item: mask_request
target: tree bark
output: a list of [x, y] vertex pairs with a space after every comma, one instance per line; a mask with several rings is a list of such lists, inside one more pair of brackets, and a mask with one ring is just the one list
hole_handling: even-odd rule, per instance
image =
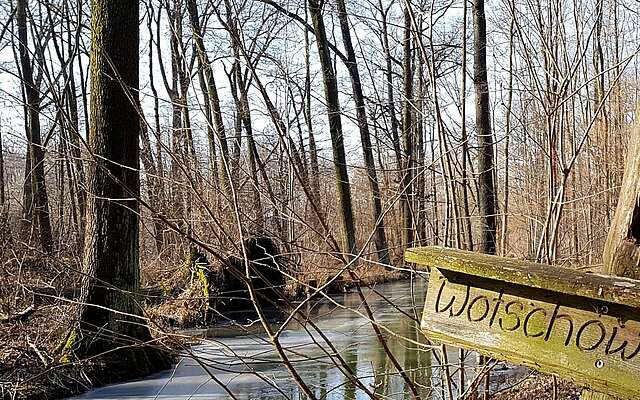
[[93, 356], [108, 351], [107, 359], [132, 373], [141, 375], [166, 367], [167, 363], [160, 353], [143, 345], [152, 340], [137, 297], [140, 283], [139, 254], [139, 206], [137, 200], [140, 192], [139, 165], [140, 110], [139, 105], [139, 2], [135, 0], [93, 0], [91, 28], [91, 98], [89, 146], [95, 157], [88, 169], [87, 186], [89, 191], [85, 241], [84, 276], [81, 295], [79, 356]]
[[470, 186], [468, 166], [469, 152], [469, 139], [466, 120], [467, 116], [466, 108], [467, 90], [467, 38], [468, 16], [468, 1], [463, 1], [463, 21], [462, 44], [462, 63], [461, 86], [461, 138], [462, 144], [461, 148], [462, 154], [462, 175], [461, 177], [463, 205], [463, 220], [465, 233], [464, 236], [465, 249], [473, 251], [474, 247], [473, 238], [473, 227], [472, 225], [469, 201], [469, 192]]

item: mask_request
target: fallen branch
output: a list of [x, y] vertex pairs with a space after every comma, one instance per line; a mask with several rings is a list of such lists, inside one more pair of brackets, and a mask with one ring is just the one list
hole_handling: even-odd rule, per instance
[[29, 346], [35, 353], [39, 358], [43, 364], [46, 369], [49, 365], [51, 361], [47, 359], [51, 357], [45, 357], [45, 354], [38, 349], [37, 346], [28, 339], [27, 340]]
[[19, 313], [13, 315], [5, 316], [0, 316], [0, 324], [10, 323], [16, 321], [25, 321], [30, 315], [34, 313], [36, 309], [35, 304], [32, 304]]

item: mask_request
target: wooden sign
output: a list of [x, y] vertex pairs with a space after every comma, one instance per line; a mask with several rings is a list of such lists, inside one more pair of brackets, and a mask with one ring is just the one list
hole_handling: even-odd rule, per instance
[[553, 374], [594, 390], [628, 399], [640, 399], [640, 281], [585, 273], [575, 270], [438, 247], [425, 247], [406, 250], [405, 260], [430, 268], [430, 278], [421, 327], [427, 336], [442, 343], [470, 349], [497, 359], [527, 366], [543, 372]]

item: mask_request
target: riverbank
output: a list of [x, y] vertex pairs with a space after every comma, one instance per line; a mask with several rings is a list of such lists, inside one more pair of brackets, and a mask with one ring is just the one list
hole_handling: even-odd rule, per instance
[[[163, 328], [168, 330], [200, 328], [233, 320], [236, 312], [254, 308], [245, 284], [238, 282], [228, 271], [228, 267], [214, 264], [203, 267], [187, 259], [183, 264], [174, 269], [170, 275], [156, 277], [148, 282], [156, 289], [150, 298], [148, 310], [150, 317]], [[315, 293], [316, 298], [337, 295], [354, 290], [357, 285], [364, 287], [398, 281], [409, 278], [408, 274], [377, 264], [364, 262], [355, 267], [352, 275], [344, 272], [338, 278], [343, 266], [335, 261], [331, 263], [326, 259], [323, 267], [285, 271], [286, 278], [274, 284], [254, 283], [254, 289], [262, 307], [268, 309], [280, 308], [286, 310], [291, 304], [313, 296], [317, 289], [322, 288], [322, 293]], [[267, 266], [254, 274], [266, 273], [283, 268], [285, 262]]]
[[[114, 368], [111, 362], [98, 357], [78, 361], [62, 350], [70, 320], [69, 315], [75, 311], [73, 306], [54, 304], [39, 306], [27, 319], [9, 324], [0, 324], [0, 343], [2, 350], [0, 354], [0, 399], [5, 400], [46, 400], [57, 399], [81, 393], [94, 387], [139, 377], [135, 371], [135, 366], [128, 368]], [[160, 335], [157, 346], [165, 350], [167, 357], [173, 358], [186, 343], [184, 337], [169, 335]]]

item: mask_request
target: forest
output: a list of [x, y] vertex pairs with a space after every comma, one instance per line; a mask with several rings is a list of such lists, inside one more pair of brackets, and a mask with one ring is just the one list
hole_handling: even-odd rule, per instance
[[[584, 271], [640, 277], [637, 267], [615, 270], [610, 252], [613, 230], [638, 244], [637, 193], [624, 171], [634, 169], [633, 131], [640, 86], [640, 4], [627, 0], [229, 0], [4, 0], [0, 8], [0, 397], [8, 399], [61, 398], [171, 368], [181, 377], [182, 359], [188, 359], [211, 388], [207, 398], [250, 398], [579, 399], [581, 390], [569, 382], [509, 365], [471, 351], [433, 343], [419, 331], [429, 271], [405, 260], [405, 250], [423, 246], [440, 246]], [[247, 375], [264, 391], [255, 394], [233, 382]], [[254, 353], [238, 351], [244, 337], [255, 339]], [[335, 332], [360, 338], [352, 343], [334, 339]], [[623, 206], [632, 211], [625, 222], [617, 216]], [[139, 398], [123, 385], [123, 398]], [[325, 371], [309, 367], [321, 359]], [[360, 337], [355, 325], [368, 331]]]

